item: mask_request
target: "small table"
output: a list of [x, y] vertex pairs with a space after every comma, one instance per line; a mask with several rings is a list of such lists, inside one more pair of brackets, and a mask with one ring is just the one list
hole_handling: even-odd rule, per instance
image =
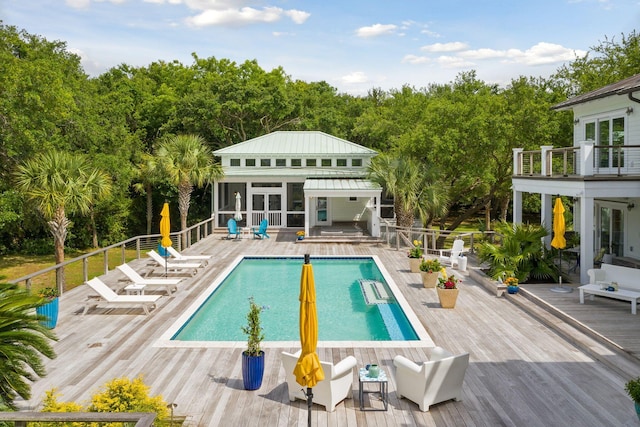
[[[386, 374], [384, 370], [380, 369], [378, 377], [374, 378], [368, 376], [368, 370], [365, 368], [359, 368], [359, 391], [360, 411], [388, 411], [388, 382]], [[364, 393], [370, 394], [371, 393], [379, 393], [384, 406], [383, 409], [372, 408], [364, 409]], [[379, 384], [379, 390], [364, 390], [364, 385], [374, 383]]]
[[131, 285], [127, 285], [124, 289], [128, 295], [144, 295], [144, 290], [146, 286], [143, 284], [129, 284]]

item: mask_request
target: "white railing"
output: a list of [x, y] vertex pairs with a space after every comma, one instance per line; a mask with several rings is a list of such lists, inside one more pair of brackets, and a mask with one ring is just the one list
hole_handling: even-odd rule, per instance
[[592, 141], [583, 141], [576, 147], [554, 148], [550, 146], [543, 146], [539, 151], [524, 151], [520, 149], [514, 149], [514, 166], [513, 175], [518, 176], [534, 176], [557, 177], [605, 175], [628, 176], [640, 175], [640, 145], [594, 145]]

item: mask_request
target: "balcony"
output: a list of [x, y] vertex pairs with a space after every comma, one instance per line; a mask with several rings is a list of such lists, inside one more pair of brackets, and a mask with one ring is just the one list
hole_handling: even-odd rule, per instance
[[554, 148], [550, 146], [542, 146], [540, 151], [525, 151], [521, 149], [514, 149], [513, 155], [513, 176], [519, 177], [596, 180], [627, 179], [640, 179], [640, 145], [621, 145], [617, 146], [605, 145], [595, 145], [593, 141], [582, 141], [578, 146], [562, 148]]

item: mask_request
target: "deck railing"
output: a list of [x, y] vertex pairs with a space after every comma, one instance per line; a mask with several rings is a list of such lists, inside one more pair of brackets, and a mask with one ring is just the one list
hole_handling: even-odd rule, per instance
[[591, 141], [582, 141], [579, 146], [560, 148], [554, 148], [550, 146], [542, 146], [541, 150], [527, 151], [520, 149], [514, 149], [514, 162], [513, 175], [518, 176], [557, 177], [593, 176], [598, 175], [633, 176], [640, 175], [640, 145], [596, 145]]
[[[109, 252], [113, 253], [113, 249], [119, 249], [119, 263], [125, 263], [127, 259], [126, 254], [134, 250], [136, 259], [140, 259], [143, 252], [156, 248], [160, 239], [160, 234], [154, 234], [152, 235], [144, 235], [133, 237], [128, 239], [91, 252], [19, 278], [9, 281], [9, 283], [24, 283], [27, 290], [31, 289], [33, 279], [46, 274], [55, 274], [56, 278], [60, 277], [64, 267], [78, 263], [82, 263], [82, 282], [89, 280], [89, 260], [102, 257], [102, 269], [104, 274], [109, 273]], [[170, 233], [173, 244], [179, 252], [213, 233], [214, 229], [213, 225], [215, 220], [212, 217], [190, 227], [183, 231]], [[61, 294], [63, 290], [58, 287]], [[70, 284], [73, 285], [79, 285], [80, 283]]]
[[39, 412], [0, 412], [0, 421], [12, 421], [15, 427], [26, 427], [28, 422], [54, 422], [58, 423], [79, 422], [104, 423], [134, 423], [135, 427], [151, 427], [156, 417], [156, 413], [109, 413], [87, 412], [65, 413]]

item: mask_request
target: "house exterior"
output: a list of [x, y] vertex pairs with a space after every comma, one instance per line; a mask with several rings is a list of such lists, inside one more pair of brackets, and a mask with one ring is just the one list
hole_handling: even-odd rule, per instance
[[244, 227], [256, 227], [264, 218], [268, 219], [269, 228], [300, 228], [309, 236], [311, 227], [329, 226], [339, 222], [352, 222], [365, 223], [369, 234], [375, 237], [380, 237], [380, 207], [382, 190], [380, 186], [366, 179], [368, 165], [377, 152], [354, 143], [317, 131], [278, 131], [215, 151], [215, 155], [220, 157], [224, 175], [222, 179], [214, 183], [213, 211], [216, 218], [216, 226], [225, 227], [229, 219], [235, 216], [236, 194], [240, 194], [242, 220], [237, 222]]
[[574, 230], [579, 233], [580, 245], [575, 249], [579, 254], [581, 283], [588, 283], [587, 269], [592, 268], [596, 254], [606, 252], [605, 261], [636, 266], [640, 265], [640, 74], [591, 92], [573, 98], [552, 107], [557, 110], [572, 110], [574, 115], [574, 130], [573, 147], [555, 149], [551, 146], [542, 146], [540, 151], [527, 151], [515, 148], [513, 158], [513, 210], [515, 223], [522, 222], [522, 194], [527, 193], [540, 194], [542, 202], [541, 221], [548, 229], [552, 229], [553, 199], [557, 196], [568, 196], [573, 200]]

